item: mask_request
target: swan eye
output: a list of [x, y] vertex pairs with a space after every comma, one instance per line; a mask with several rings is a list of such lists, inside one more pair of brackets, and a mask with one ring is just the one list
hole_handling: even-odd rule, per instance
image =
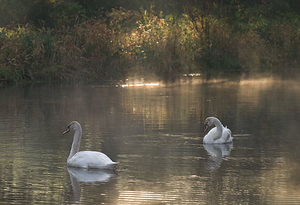
[[67, 127], [69, 130], [71, 127], [74, 123], [70, 123]]

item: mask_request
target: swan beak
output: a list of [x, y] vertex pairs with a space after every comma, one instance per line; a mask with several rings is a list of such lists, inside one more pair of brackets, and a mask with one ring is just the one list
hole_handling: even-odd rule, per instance
[[70, 129], [68, 127], [62, 134], [64, 135], [69, 132], [70, 132]]
[[208, 129], [209, 128], [208, 123], [205, 123], [204, 127], [204, 131], [205, 133]]

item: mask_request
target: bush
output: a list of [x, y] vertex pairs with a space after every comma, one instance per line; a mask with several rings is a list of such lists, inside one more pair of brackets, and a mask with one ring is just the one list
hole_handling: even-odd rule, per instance
[[84, 12], [79, 4], [61, 1], [57, 1], [57, 8], [69, 7], [68, 13], [75, 14], [70, 16], [64, 15], [60, 16], [62, 10], [58, 9], [56, 14], [52, 13], [52, 22], [56, 22], [54, 27], [37, 27], [27, 24], [23, 26], [10, 25], [5, 28], [0, 28], [0, 84], [27, 82], [40, 82], [75, 81], [96, 82], [108, 80], [120, 80], [132, 76], [146, 77], [154, 74], [163, 79], [173, 79], [186, 73], [193, 72], [199, 72], [209, 74], [236, 74], [269, 70], [275, 70], [283, 65], [295, 65], [299, 64], [300, 44], [300, 37], [298, 16], [292, 16], [278, 20], [271, 20], [262, 15], [255, 17], [249, 14], [260, 12], [252, 9], [238, 9], [235, 14], [241, 20], [233, 22], [233, 19], [210, 14], [200, 9], [193, 8], [181, 14], [165, 15], [161, 12], [157, 13], [152, 10], [145, 10], [133, 11], [120, 8], [105, 13], [105, 17], [85, 19]]

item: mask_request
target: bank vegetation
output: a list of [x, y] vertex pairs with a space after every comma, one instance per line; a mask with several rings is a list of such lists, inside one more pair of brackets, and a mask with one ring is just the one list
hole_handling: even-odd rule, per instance
[[128, 9], [121, 7], [98, 10], [88, 15], [87, 9], [75, 1], [53, 1], [45, 6], [57, 8], [48, 13], [47, 21], [34, 17], [30, 20], [24, 20], [20, 23], [16, 22], [10, 22], [0, 27], [0, 85], [18, 84], [30, 82], [97, 82], [102, 83], [123, 80], [129, 77], [144, 77], [155, 76], [165, 80], [170, 80], [187, 73], [201, 73], [208, 76], [215, 75], [238, 75], [256, 72], [275, 72], [280, 73], [291, 72], [289, 68], [295, 68], [299, 67], [300, 43], [300, 26], [299, 15], [293, 10], [292, 5], [283, 1], [274, 1], [278, 3], [265, 3], [247, 4], [247, 1], [235, 1], [225, 4], [220, 1], [202, 1], [201, 6], [185, 4], [180, 12], [171, 12], [167, 14], [151, 5], [146, 8]]

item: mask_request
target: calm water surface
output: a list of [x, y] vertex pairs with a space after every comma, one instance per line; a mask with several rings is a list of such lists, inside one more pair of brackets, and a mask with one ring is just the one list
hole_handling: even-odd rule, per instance
[[[203, 84], [193, 82], [170, 86], [147, 87], [107, 88], [94, 86], [78, 87], [41, 87], [0, 89], [0, 204], [71, 204], [75, 203], [88, 204], [300, 204], [300, 198], [300, 83], [291, 81], [280, 81], [269, 79]], [[67, 169], [66, 162], [72, 142], [72, 134], [60, 135], [71, 120], [78, 120], [83, 128], [81, 150], [95, 150], [104, 152], [120, 164], [114, 172], [90, 170]], [[203, 122], [207, 116], [217, 116], [232, 130], [234, 137], [233, 145], [225, 145], [203, 146], [202, 141], [204, 135]]]

